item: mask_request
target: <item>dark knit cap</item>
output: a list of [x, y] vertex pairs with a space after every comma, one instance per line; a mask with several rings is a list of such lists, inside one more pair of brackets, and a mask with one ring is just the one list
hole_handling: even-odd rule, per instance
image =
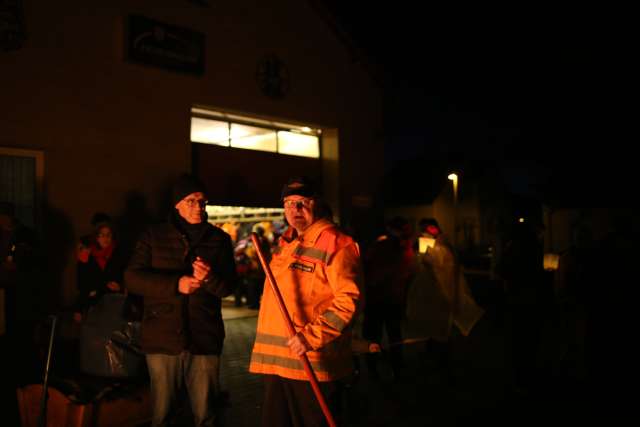
[[206, 196], [206, 189], [204, 185], [200, 180], [193, 176], [188, 174], [182, 174], [177, 180], [174, 184], [172, 190], [172, 200], [174, 205], [179, 202], [187, 196], [193, 193], [200, 192], [204, 193]]
[[99, 224], [108, 223], [112, 222], [112, 221], [111, 217], [107, 214], [103, 212], [97, 212], [92, 216], [91, 221], [91, 225], [95, 227], [99, 225]]
[[281, 194], [281, 200], [288, 196], [297, 195], [305, 197], [315, 197], [319, 196], [318, 190], [314, 182], [310, 178], [303, 176], [298, 177], [294, 177], [289, 179], [287, 183], [283, 187]]

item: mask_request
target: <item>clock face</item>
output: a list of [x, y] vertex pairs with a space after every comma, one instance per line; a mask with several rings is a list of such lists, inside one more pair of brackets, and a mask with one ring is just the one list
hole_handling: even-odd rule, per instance
[[284, 63], [275, 55], [271, 54], [264, 57], [258, 63], [256, 73], [256, 78], [261, 91], [267, 96], [275, 99], [282, 98], [286, 95], [289, 89], [289, 73]]

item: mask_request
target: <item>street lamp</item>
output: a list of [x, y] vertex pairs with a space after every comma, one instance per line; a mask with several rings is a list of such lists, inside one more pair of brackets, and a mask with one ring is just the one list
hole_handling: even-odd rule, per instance
[[454, 247], [457, 247], [457, 215], [458, 193], [458, 174], [451, 172], [447, 178], [452, 181], [453, 185], [453, 196], [454, 220], [453, 229]]
[[459, 299], [459, 276], [461, 272], [459, 260], [457, 253], [457, 235], [458, 197], [458, 175], [452, 171], [447, 178], [453, 182], [453, 199], [454, 221], [453, 230], [454, 234], [453, 239], [454, 261], [454, 273], [452, 295], [452, 299], [448, 319], [448, 333], [449, 345], [451, 345], [451, 335], [456, 315], [458, 311]]
[[457, 200], [458, 182], [458, 175], [455, 173], [450, 173], [447, 178], [453, 182], [453, 194], [454, 206], [458, 205], [457, 204]]

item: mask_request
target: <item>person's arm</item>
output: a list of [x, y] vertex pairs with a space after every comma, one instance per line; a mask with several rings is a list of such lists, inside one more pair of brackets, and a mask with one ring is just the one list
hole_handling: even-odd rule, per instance
[[137, 243], [136, 247], [124, 275], [125, 285], [128, 290], [132, 293], [144, 296], [153, 297], [169, 297], [178, 294], [178, 283], [184, 272], [173, 270], [160, 270], [152, 267], [151, 263], [153, 247], [152, 244], [152, 233], [149, 229], [143, 235]]
[[124, 275], [124, 271], [126, 267], [126, 260], [122, 251], [116, 248], [110, 261], [107, 265], [107, 279], [106, 288], [112, 292], [123, 292]]
[[334, 294], [331, 304], [322, 311], [311, 323], [307, 324], [297, 336], [301, 336], [311, 349], [316, 350], [323, 347], [341, 335], [344, 328], [350, 324], [357, 310], [361, 293], [362, 279], [362, 270], [359, 253], [356, 244], [352, 244], [341, 249], [336, 253], [327, 268], [327, 277]]

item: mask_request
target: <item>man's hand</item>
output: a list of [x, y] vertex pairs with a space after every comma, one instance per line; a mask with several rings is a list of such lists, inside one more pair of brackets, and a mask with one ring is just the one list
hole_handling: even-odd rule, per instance
[[292, 352], [297, 356], [302, 356], [308, 351], [312, 349], [306, 339], [302, 334], [298, 333], [288, 340], [287, 344]]
[[178, 290], [180, 293], [188, 295], [194, 292], [201, 286], [201, 281], [192, 276], [183, 276], [179, 279]]
[[193, 275], [196, 279], [200, 281], [204, 281], [208, 278], [211, 268], [210, 264], [198, 256], [192, 264], [193, 270]]

